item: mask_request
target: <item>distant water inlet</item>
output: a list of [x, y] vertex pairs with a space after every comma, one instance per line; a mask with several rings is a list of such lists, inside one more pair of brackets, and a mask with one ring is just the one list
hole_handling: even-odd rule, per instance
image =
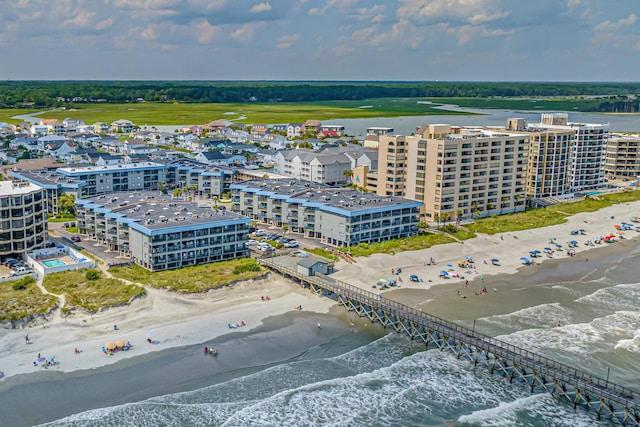
[[527, 350], [476, 332], [470, 329], [419, 311], [407, 306], [324, 276], [308, 276], [278, 264], [273, 260], [260, 259], [260, 263], [299, 281], [314, 293], [336, 299], [339, 304], [360, 316], [407, 334], [413, 339], [420, 339], [427, 345], [455, 354], [458, 359], [467, 359], [475, 365], [487, 368], [491, 374], [498, 373], [509, 379], [510, 383], [516, 381], [526, 384], [531, 393], [549, 393], [560, 400], [572, 404], [574, 408], [578, 406], [592, 410], [598, 419], [610, 419], [622, 425], [640, 426], [640, 397], [636, 392], [585, 372], [552, 360]]

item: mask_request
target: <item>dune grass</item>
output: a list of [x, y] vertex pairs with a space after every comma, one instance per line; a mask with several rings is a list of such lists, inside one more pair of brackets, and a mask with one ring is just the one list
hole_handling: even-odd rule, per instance
[[[0, 321], [9, 320], [18, 320], [34, 314], [46, 313], [54, 307], [57, 301], [56, 297], [42, 293], [33, 280], [26, 284], [23, 279], [20, 279], [12, 281], [0, 282]], [[20, 284], [18, 287], [14, 285]]]
[[99, 274], [98, 280], [89, 280], [86, 273], [91, 270], [101, 273], [99, 270], [89, 269], [84, 269], [51, 274], [46, 276], [43, 282], [43, 286], [50, 292], [56, 294], [64, 294], [66, 297], [66, 307], [77, 307], [92, 311], [105, 307], [118, 305], [129, 302], [133, 297], [146, 294], [144, 288], [134, 285], [129, 285], [118, 279], [104, 277], [104, 274]]
[[133, 265], [109, 268], [109, 271], [113, 276], [152, 287], [184, 292], [199, 292], [225, 286], [237, 281], [248, 280], [262, 276], [267, 270], [251, 258], [243, 258], [206, 264], [178, 269], [155, 272], [151, 272], [137, 265]]
[[437, 245], [455, 242], [453, 238], [440, 234], [430, 234], [414, 236], [402, 239], [397, 239], [376, 243], [366, 244], [368, 243], [362, 243], [356, 246], [352, 246], [348, 248], [348, 252], [353, 256], [359, 256], [366, 257], [377, 253], [394, 254], [401, 252], [424, 249]]
[[[530, 209], [522, 212], [478, 219], [474, 224], [470, 224], [466, 228], [472, 232], [488, 234], [493, 234], [538, 228], [565, 223], [569, 216], [584, 212], [593, 212], [615, 204], [631, 202], [640, 200], [640, 191], [634, 190], [604, 195], [599, 195], [595, 197], [588, 197], [583, 201], [563, 203], [544, 208]], [[622, 221], [628, 221], [630, 218], [623, 218]]]

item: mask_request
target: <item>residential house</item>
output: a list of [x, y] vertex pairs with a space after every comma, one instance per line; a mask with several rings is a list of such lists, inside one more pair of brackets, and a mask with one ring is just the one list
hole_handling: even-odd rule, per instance
[[274, 157], [274, 172], [280, 174], [294, 178], [311, 181], [324, 184], [341, 184], [350, 182], [347, 172], [351, 170], [351, 159], [342, 153], [323, 152], [319, 152], [307, 149], [299, 149], [295, 150], [279, 150]]
[[135, 126], [131, 121], [122, 119], [120, 119], [113, 122], [112, 121], [111, 127], [111, 131], [114, 133], [130, 133], [134, 131]]
[[100, 154], [95, 162], [95, 166], [109, 166], [120, 165], [125, 164], [124, 158], [123, 156], [115, 155], [104, 153], [100, 153]]
[[30, 127], [30, 134], [35, 137], [40, 136], [46, 135], [49, 133], [49, 129], [47, 125], [39, 124], [32, 124]]
[[64, 124], [55, 119], [41, 119], [40, 124], [47, 127], [48, 133], [56, 135], [63, 135], [67, 132]]
[[44, 154], [57, 159], [62, 159], [69, 154], [75, 152], [75, 144], [67, 140], [59, 142], [53, 142], [47, 143], [44, 147]]
[[66, 141], [66, 138], [62, 136], [56, 135], [47, 135], [40, 137], [37, 139], [38, 143], [38, 150], [42, 152], [45, 151], [45, 147], [49, 144], [54, 143], [54, 144], [59, 143]]
[[93, 124], [93, 128], [96, 133], [101, 134], [105, 134], [109, 132], [110, 131], [110, 127], [109, 123], [101, 122], [97, 122]]
[[331, 137], [339, 137], [344, 135], [344, 131], [345, 129], [343, 125], [321, 125], [320, 130], [320, 136]]
[[281, 133], [286, 133], [288, 128], [289, 124], [274, 124], [273, 126], [272, 124], [272, 129], [274, 132]]
[[228, 166], [244, 164], [246, 162], [246, 158], [241, 155], [237, 155], [225, 154], [219, 151], [206, 151], [198, 154], [195, 159], [197, 161], [208, 165], [221, 166]]
[[302, 128], [302, 133], [305, 134], [309, 133], [314, 134], [316, 135], [320, 133], [321, 127], [321, 121], [319, 120], [307, 120], [304, 124]]
[[280, 135], [278, 135], [270, 141], [269, 142], [269, 149], [274, 150], [276, 150], [285, 149], [287, 145], [289, 142], [286, 138]]
[[287, 138], [291, 139], [292, 138], [301, 136], [303, 133], [303, 128], [302, 124], [289, 124], [286, 130], [287, 134]]

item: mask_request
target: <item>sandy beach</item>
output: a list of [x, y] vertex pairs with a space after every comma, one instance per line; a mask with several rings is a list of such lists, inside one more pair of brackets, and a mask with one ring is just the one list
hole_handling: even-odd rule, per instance
[[[0, 330], [0, 368], [7, 377], [46, 370], [67, 372], [101, 367], [129, 358], [176, 347], [205, 343], [230, 332], [247, 332], [261, 325], [264, 319], [294, 311], [301, 304], [305, 313], [328, 313], [333, 303], [330, 299], [318, 298], [279, 276], [271, 274], [267, 279], [242, 283], [233, 286], [198, 294], [181, 294], [148, 288], [148, 295], [126, 306], [107, 309], [92, 315], [80, 312], [72, 312], [66, 319], [60, 317], [58, 310], [46, 321], [38, 321], [23, 329], [13, 330]], [[102, 347], [109, 341], [128, 340], [133, 346], [129, 351], [118, 351], [111, 355], [103, 354]], [[46, 357], [55, 356], [56, 364], [50, 367], [32, 364], [39, 356]], [[241, 325], [243, 321], [246, 326], [230, 329], [227, 324]], [[261, 296], [269, 296], [269, 301], [262, 301]], [[146, 342], [149, 335], [153, 344]], [[75, 355], [75, 348], [82, 352]]]
[[[96, 368], [137, 356], [172, 348], [206, 343], [230, 332], [247, 332], [259, 326], [267, 318], [296, 311], [295, 307], [302, 305], [304, 313], [327, 313], [334, 304], [332, 300], [319, 298], [273, 273], [265, 280], [240, 284], [201, 294], [188, 295], [150, 289], [147, 296], [123, 307], [111, 308], [92, 315], [75, 311], [65, 319], [57, 312], [46, 321], [40, 321], [24, 329], [0, 331], [0, 368], [8, 376], [46, 371], [69, 372]], [[545, 265], [583, 263], [586, 270], [598, 267], [597, 259], [605, 259], [607, 253], [626, 250], [636, 244], [640, 233], [634, 230], [628, 231], [616, 243], [585, 246], [585, 241], [617, 232], [614, 226], [640, 213], [640, 202], [616, 205], [596, 212], [578, 214], [569, 218], [568, 223], [545, 228], [480, 237], [460, 243], [455, 243], [394, 255], [376, 255], [366, 258], [359, 258], [355, 264], [337, 263], [335, 278], [373, 292], [381, 292], [371, 287], [381, 278], [403, 278], [399, 288], [394, 287], [384, 291], [410, 305], [433, 311], [438, 315], [446, 312], [454, 319], [470, 319], [484, 312], [496, 312], [500, 306], [511, 307], [527, 303], [511, 301], [508, 293], [501, 293], [505, 279], [520, 271], [519, 277], [534, 277]], [[570, 258], [565, 251], [554, 253], [553, 258], [541, 257], [535, 259], [542, 264], [524, 266], [520, 258], [529, 256], [529, 251], [549, 246], [550, 237], [566, 248], [566, 241], [577, 240], [576, 255]], [[111, 356], [103, 354], [102, 347], [107, 341], [128, 340], [134, 347], [130, 350], [117, 352]], [[462, 301], [474, 299], [486, 280], [488, 296], [471, 311]], [[39, 354], [43, 357], [55, 356], [57, 363], [52, 367], [33, 366]], [[460, 269], [457, 263], [466, 257], [473, 257], [475, 269]], [[463, 278], [442, 279], [439, 274], [444, 268], [459, 273]], [[570, 231], [585, 228], [586, 235], [573, 236]], [[247, 326], [229, 330], [228, 324], [238, 324], [243, 321]], [[408, 279], [413, 273], [423, 280], [415, 284]], [[391, 268], [403, 268], [400, 275], [391, 274]], [[438, 265], [424, 266], [433, 257]], [[499, 265], [491, 265], [491, 258], [500, 259]], [[270, 301], [262, 301], [261, 296], [270, 295]], [[152, 336], [153, 344], [147, 343], [147, 336]], [[492, 294], [495, 285], [498, 295]], [[24, 339], [28, 334], [30, 345]], [[73, 353], [76, 347], [81, 354]]]
[[[569, 217], [567, 223], [543, 228], [481, 236], [459, 243], [445, 244], [422, 250], [406, 252], [394, 255], [376, 254], [366, 258], [358, 258], [356, 264], [349, 264], [342, 260], [336, 266], [337, 271], [331, 277], [372, 292], [381, 292], [373, 286], [381, 279], [395, 279], [402, 289], [419, 289], [432, 291], [433, 295], [438, 295], [445, 284], [444, 290], [453, 286], [458, 290], [462, 284], [475, 282], [489, 281], [490, 277], [498, 275], [512, 275], [518, 273], [533, 274], [545, 263], [555, 263], [561, 261], [584, 262], [590, 258], [589, 252], [613, 250], [621, 245], [637, 245], [640, 232], [634, 229], [625, 232], [612, 243], [603, 243], [592, 246], [584, 245], [587, 241], [617, 233], [615, 226], [625, 222], [629, 223], [631, 217], [640, 215], [640, 201], [612, 206], [594, 212], [582, 213]], [[540, 257], [532, 258], [538, 265], [524, 265], [521, 258], [528, 257], [531, 250], [543, 251]], [[543, 252], [546, 247], [557, 248], [549, 239], [562, 246], [564, 250], [556, 251], [549, 257]], [[474, 261], [473, 268], [461, 268], [458, 263], [470, 256]], [[575, 256], [567, 256], [567, 242], [576, 240]], [[572, 230], [584, 229], [585, 235], [571, 235]], [[417, 275], [423, 281], [411, 282], [410, 275]], [[474, 291], [462, 292], [459, 296], [475, 296]], [[439, 277], [442, 270], [449, 271], [449, 278]], [[437, 265], [427, 265], [433, 257]], [[499, 259], [498, 265], [493, 265], [491, 259]], [[399, 288], [392, 287], [382, 292], [389, 292]], [[402, 270], [401, 274], [393, 274], [398, 268]], [[451, 273], [457, 273], [460, 277], [451, 277]], [[492, 287], [487, 286], [487, 292], [493, 292]]]

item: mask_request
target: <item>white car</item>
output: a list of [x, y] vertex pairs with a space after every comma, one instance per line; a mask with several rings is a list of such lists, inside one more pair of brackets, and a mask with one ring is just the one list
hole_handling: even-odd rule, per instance
[[247, 247], [248, 246], [258, 246], [259, 244], [259, 242], [255, 240], [251, 239], [246, 242]]
[[297, 248], [299, 247], [299, 243], [296, 241], [295, 240], [291, 240], [284, 244], [285, 247], [288, 248]]
[[264, 236], [266, 234], [267, 234], [265, 230], [257, 230], [252, 234], [255, 234], [253, 235], [257, 237]]

